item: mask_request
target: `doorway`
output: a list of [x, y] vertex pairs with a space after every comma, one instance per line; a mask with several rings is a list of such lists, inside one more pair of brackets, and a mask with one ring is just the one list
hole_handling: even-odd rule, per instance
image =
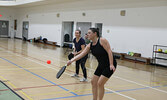
[[76, 29], [82, 30], [81, 31], [81, 37], [84, 38], [85, 38], [85, 34], [89, 31], [88, 30], [91, 26], [91, 22], [77, 22]]
[[8, 37], [9, 23], [9, 21], [6, 21], [0, 20], [0, 37]]
[[74, 22], [72, 21], [66, 21], [62, 23], [62, 46], [65, 46], [69, 44], [67, 43], [72, 43], [73, 39], [73, 34]]
[[101, 38], [102, 34], [102, 25], [104, 24], [100, 23], [95, 23], [95, 27], [99, 29], [99, 35]]
[[22, 38], [24, 40], [28, 40], [28, 34], [29, 26], [29, 22], [25, 21], [24, 20], [23, 25]]

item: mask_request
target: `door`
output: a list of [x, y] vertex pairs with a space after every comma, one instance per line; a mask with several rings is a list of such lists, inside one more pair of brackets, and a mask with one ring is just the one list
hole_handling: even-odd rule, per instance
[[9, 25], [9, 21], [2, 21], [1, 19], [0, 24], [0, 37], [8, 37], [8, 33]]
[[64, 42], [72, 42], [73, 38], [73, 34], [74, 22], [70, 21], [65, 21], [67, 22], [63, 22], [62, 25], [62, 46], [64, 46]]
[[28, 38], [28, 34], [29, 26], [29, 22], [25, 21], [23, 23], [23, 27], [22, 38], [25, 40], [29, 39]]
[[76, 30], [77, 29], [81, 30], [81, 37], [84, 38], [85, 38], [85, 34], [89, 31], [88, 30], [91, 26], [91, 22], [77, 22]]
[[73, 38], [73, 30], [74, 22], [64, 22], [64, 35], [65, 37], [67, 33], [69, 35], [69, 39], [66, 40], [68, 41], [63, 40], [66, 42], [72, 42]]
[[95, 27], [99, 29], [99, 35], [101, 38], [102, 34], [102, 23], [97, 23], [96, 22]]

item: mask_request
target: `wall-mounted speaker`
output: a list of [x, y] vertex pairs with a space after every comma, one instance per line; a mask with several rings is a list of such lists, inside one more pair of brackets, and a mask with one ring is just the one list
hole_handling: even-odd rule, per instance
[[121, 10], [120, 13], [121, 16], [125, 16], [126, 14], [126, 10]]

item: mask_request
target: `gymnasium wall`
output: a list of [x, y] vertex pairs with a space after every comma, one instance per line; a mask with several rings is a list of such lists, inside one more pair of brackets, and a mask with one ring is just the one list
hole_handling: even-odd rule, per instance
[[1, 18], [0, 16], [0, 20], [10, 21], [9, 22], [9, 37], [14, 37], [14, 23], [15, 13], [15, 9], [6, 7], [0, 7], [0, 13], [2, 16]]
[[[16, 19], [18, 19], [18, 24], [17, 37], [22, 37], [22, 25], [23, 21], [29, 21], [30, 26], [29, 27], [29, 39], [40, 36], [48, 38], [49, 41], [54, 41], [58, 43], [58, 45], [62, 45], [62, 21], [74, 21], [74, 30], [76, 27], [76, 22], [92, 22], [92, 27], [97, 23], [103, 23], [103, 29], [102, 36], [106, 38], [110, 43], [113, 51], [118, 52], [122, 52], [126, 53], [130, 51], [141, 53], [145, 57], [152, 57], [152, 45], [157, 44], [166, 45], [167, 41], [166, 36], [167, 38], [167, 22], [166, 18], [167, 14], [167, 3], [162, 2], [157, 6], [158, 3], [152, 3], [152, 6], [147, 7], [147, 3], [139, 4], [135, 3], [130, 5], [129, 4], [113, 5], [112, 6], [106, 3], [101, 4], [104, 5], [99, 7], [100, 3], [94, 4], [91, 0], [89, 4], [87, 1], [87, 5], [79, 2], [73, 3], [56, 4], [56, 5], [52, 4], [41, 6], [32, 7], [26, 8], [16, 8]], [[120, 10], [126, 10], [126, 16], [120, 16]], [[83, 16], [82, 13], [86, 13], [86, 16]], [[60, 14], [60, 17], [57, 17], [57, 14]]]

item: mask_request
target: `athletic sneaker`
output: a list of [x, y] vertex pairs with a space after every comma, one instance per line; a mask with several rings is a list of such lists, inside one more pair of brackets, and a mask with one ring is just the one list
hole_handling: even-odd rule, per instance
[[78, 74], [75, 73], [75, 74], [70, 77], [79, 77]]
[[81, 79], [80, 78], [80, 82], [85, 82], [89, 81], [85, 78]]

